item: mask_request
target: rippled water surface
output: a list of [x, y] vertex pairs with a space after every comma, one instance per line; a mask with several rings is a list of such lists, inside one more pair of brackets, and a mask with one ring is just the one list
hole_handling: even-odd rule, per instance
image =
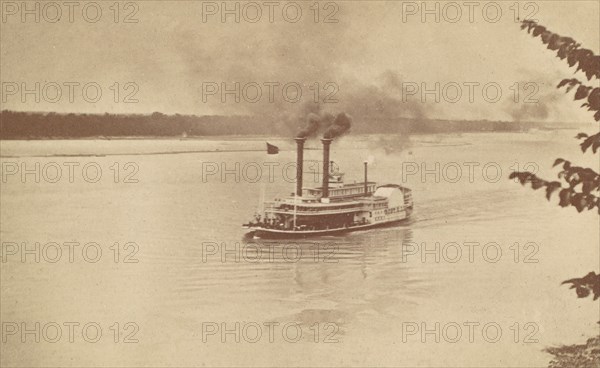
[[[96, 343], [85, 342], [79, 335], [72, 344], [63, 336], [59, 343], [21, 341], [12, 337], [2, 344], [1, 365], [44, 366], [414, 366], [532, 367], [546, 365], [549, 359], [543, 347], [566, 343], [581, 343], [597, 331], [598, 309], [590, 300], [578, 300], [560, 281], [598, 269], [598, 215], [582, 214], [547, 203], [542, 192], [534, 192], [506, 179], [511, 170], [536, 168], [545, 178], [552, 178], [551, 165], [555, 157], [565, 157], [586, 165], [572, 131], [554, 132], [479, 134], [413, 137], [402, 152], [377, 149], [378, 137], [347, 137], [332, 145], [332, 157], [349, 179], [362, 180], [362, 160], [370, 160], [370, 179], [383, 183], [399, 183], [414, 189], [415, 211], [411, 220], [398, 226], [299, 241], [267, 241], [245, 237], [241, 224], [251, 218], [264, 191], [266, 199], [292, 192], [295, 183], [286, 181], [281, 168], [296, 159], [292, 140], [269, 139], [283, 150], [278, 156], [263, 153], [265, 139], [157, 140], [2, 142], [2, 163], [23, 162], [33, 168], [35, 164], [96, 163], [103, 169], [98, 183], [87, 183], [76, 169], [72, 184], [64, 177], [56, 183], [36, 182], [31, 174], [24, 183], [14, 175], [2, 183], [1, 241], [34, 243], [97, 242], [104, 252], [97, 263], [86, 262], [76, 250], [73, 264], [64, 253], [58, 262], [20, 262], [17, 256], [7, 257], [1, 265], [2, 321], [48, 322], [95, 321], [103, 327], [103, 337]], [[203, 322], [249, 325], [276, 322], [274, 341], [270, 343], [266, 327], [257, 343], [225, 335], [228, 343], [222, 343], [220, 333], [203, 340]], [[263, 177], [254, 183], [230, 173], [223, 182], [218, 174], [202, 178], [208, 166], [232, 168], [247, 168], [246, 179], [255, 177], [251, 162], [263, 167]], [[136, 344], [114, 343], [110, 325], [133, 321], [139, 328]], [[297, 321], [303, 333], [296, 343], [281, 338], [282, 325]], [[407, 325], [432, 328], [440, 322], [440, 343], [435, 343], [435, 335], [407, 335]], [[138, 263], [122, 263], [135, 248], [122, 249], [116, 263], [113, 243], [135, 242], [139, 248], [133, 257]], [[485, 340], [481, 327], [489, 323], [500, 326], [502, 334], [495, 343]], [[306, 160], [320, 160], [319, 143], [307, 142]], [[123, 183], [129, 162], [139, 169], [135, 175], [136, 183]], [[117, 184], [111, 166], [116, 162], [121, 169]], [[306, 173], [305, 184], [318, 186], [318, 180]], [[276, 165], [270, 181], [265, 161]], [[469, 341], [469, 322], [475, 323], [473, 341]], [[413, 254], [417, 246], [430, 252]]]

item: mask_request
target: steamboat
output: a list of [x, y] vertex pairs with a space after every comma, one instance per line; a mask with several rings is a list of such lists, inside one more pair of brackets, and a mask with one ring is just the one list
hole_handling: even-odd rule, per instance
[[254, 220], [243, 225], [254, 237], [265, 238], [305, 237], [337, 234], [393, 224], [408, 219], [413, 209], [411, 190], [396, 184], [387, 184], [378, 186], [375, 182], [368, 181], [368, 163], [364, 161], [364, 182], [354, 183], [344, 183], [344, 174], [333, 169], [330, 159], [330, 146], [333, 139], [325, 138], [321, 139], [323, 146], [323, 165], [322, 186], [314, 188], [303, 188], [303, 155], [305, 138], [295, 138], [297, 146], [297, 156], [296, 191], [288, 197], [264, 203], [263, 209], [255, 214]]

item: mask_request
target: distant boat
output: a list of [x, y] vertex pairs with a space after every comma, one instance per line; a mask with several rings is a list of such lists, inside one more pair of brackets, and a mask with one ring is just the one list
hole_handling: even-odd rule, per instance
[[276, 146], [268, 143], [268, 142], [266, 143], [267, 147], [267, 153], [270, 154], [278, 154], [279, 152], [279, 148]]
[[252, 235], [261, 238], [284, 237], [303, 237], [335, 234], [387, 225], [409, 219], [413, 209], [412, 190], [395, 184], [379, 185], [367, 180], [367, 162], [364, 163], [364, 182], [360, 183], [344, 184], [343, 174], [334, 169], [329, 157], [329, 147], [332, 139], [323, 139], [323, 185], [317, 188], [303, 188], [302, 183], [304, 138], [297, 138], [297, 171], [296, 192], [288, 197], [264, 203], [256, 214], [254, 220], [242, 225], [251, 231]]

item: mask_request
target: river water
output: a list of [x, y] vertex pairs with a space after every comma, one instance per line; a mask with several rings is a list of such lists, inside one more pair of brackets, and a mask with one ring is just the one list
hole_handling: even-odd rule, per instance
[[[547, 202], [543, 195], [507, 179], [512, 170], [534, 170], [547, 179], [555, 177], [550, 164], [559, 156], [583, 165], [595, 165], [592, 155], [582, 155], [572, 131], [415, 136], [409, 140], [386, 136], [348, 136], [332, 144], [331, 156], [349, 180], [362, 180], [362, 160], [369, 160], [369, 180], [412, 187], [416, 208], [411, 221], [392, 227], [299, 241], [270, 241], [248, 238], [240, 225], [251, 218], [261, 200], [293, 192], [294, 141], [277, 138], [230, 138], [167, 140], [3, 141], [1, 145], [3, 175], [1, 191], [1, 318], [3, 323], [2, 366], [269, 366], [544, 367], [551, 358], [543, 349], [553, 345], [582, 343], [597, 332], [598, 308], [590, 299], [580, 299], [560, 281], [599, 269], [598, 215], [562, 208]], [[317, 164], [306, 164], [305, 186], [318, 186]], [[319, 142], [307, 141], [306, 161], [320, 160]], [[266, 155], [265, 140], [282, 148], [278, 155]]]

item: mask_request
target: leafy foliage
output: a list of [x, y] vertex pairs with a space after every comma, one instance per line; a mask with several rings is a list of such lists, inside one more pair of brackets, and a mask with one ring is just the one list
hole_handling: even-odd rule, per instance
[[[600, 56], [594, 54], [591, 50], [584, 48], [571, 37], [564, 37], [550, 31], [543, 26], [538, 24], [532, 20], [526, 20], [521, 23], [521, 29], [524, 29], [535, 37], [539, 36], [548, 49], [556, 51], [556, 56], [563, 60], [566, 59], [570, 67], [576, 66], [576, 72], [581, 70], [590, 81], [593, 77], [600, 79]], [[596, 88], [585, 85], [575, 78], [561, 80], [557, 87], [559, 88], [566, 86], [568, 92], [576, 86], [575, 100], [581, 100], [587, 98], [587, 101], [581, 107], [586, 107], [591, 111], [595, 111], [594, 117], [596, 121], [600, 121], [600, 88]]]
[[600, 79], [600, 56], [595, 55], [591, 50], [583, 48], [572, 37], [564, 37], [550, 31], [532, 20], [524, 20], [521, 25], [521, 29], [525, 29], [535, 37], [540, 36], [543, 43], [547, 44], [547, 48], [557, 52], [557, 56], [561, 59], [566, 59], [570, 67], [577, 65], [577, 71], [582, 70], [590, 81], [593, 76]]
[[585, 153], [586, 150], [591, 147], [594, 154], [595, 153], [596, 153], [600, 147], [600, 133], [597, 133], [591, 136], [589, 136], [585, 133], [580, 133], [575, 137], [578, 139], [582, 139], [583, 141], [580, 145], [583, 152]]
[[578, 298], [584, 298], [588, 297], [593, 292], [593, 300], [597, 300], [600, 296], [600, 274], [595, 274], [595, 272], [590, 272], [585, 276], [581, 278], [576, 278], [564, 281], [562, 284], [571, 284], [571, 289], [576, 289], [576, 291]]
[[[517, 178], [522, 185], [530, 184], [534, 191], [545, 187], [546, 197], [550, 201], [554, 192], [558, 192], [559, 200], [558, 204], [562, 207], [574, 206], [580, 212], [596, 208], [600, 215], [600, 176], [593, 169], [574, 166], [567, 160], [559, 158], [554, 161], [554, 167], [562, 164], [562, 169], [558, 174], [558, 181], [547, 181], [529, 172], [516, 172], [511, 174], [510, 178]], [[520, 27], [535, 37], [539, 36], [548, 49], [556, 51], [557, 57], [567, 60], [570, 67], [577, 66], [576, 72], [580, 70], [585, 74], [588, 80], [600, 78], [600, 56], [594, 54], [591, 50], [583, 48], [573, 38], [560, 36], [531, 20], [524, 20]], [[587, 99], [581, 106], [595, 112], [594, 117], [596, 121], [600, 121], [600, 88], [587, 86], [576, 78], [567, 78], [558, 83], [557, 88], [565, 88], [567, 93], [575, 89], [575, 101]], [[580, 140], [580, 146], [583, 153], [590, 150], [595, 154], [599, 152], [600, 146], [600, 132], [590, 136], [585, 133], [579, 133], [575, 138]]]
[[[554, 161], [553, 168], [562, 164], [562, 169], [558, 174], [559, 181], [546, 181], [529, 172], [518, 172], [510, 174], [510, 178], [517, 178], [522, 185], [530, 184], [534, 190], [545, 188], [546, 198], [550, 200], [554, 192], [558, 192], [560, 207], [574, 206], [580, 212], [597, 208], [600, 215], [600, 176], [593, 169], [574, 166], [567, 160], [559, 158]], [[560, 36], [531, 20], [524, 20], [521, 25], [521, 29], [525, 29], [535, 37], [539, 36], [548, 49], [556, 51], [557, 56], [562, 60], [566, 59], [570, 67], [577, 66], [575, 73], [580, 70], [585, 74], [589, 81], [594, 77], [600, 80], [600, 56], [594, 54], [591, 50], [583, 48], [573, 38]], [[600, 336], [588, 339], [587, 344], [547, 348], [546, 351], [555, 356], [549, 364], [549, 368], [594, 367], [600, 367]], [[587, 86], [575, 78], [568, 78], [559, 82], [557, 89], [565, 87], [567, 93], [575, 88], [574, 101], [588, 99], [580, 106], [594, 112], [594, 119], [600, 122], [600, 88]], [[585, 277], [566, 280], [561, 284], [571, 284], [571, 289], [575, 289], [578, 298], [586, 298], [592, 294], [594, 301], [600, 298], [600, 275], [590, 271]], [[575, 138], [581, 140], [580, 146], [584, 155], [589, 148], [595, 155], [600, 147], [600, 132], [590, 136], [585, 133], [579, 133]]]
[[576, 87], [576, 91], [574, 96], [574, 100], [581, 100], [587, 98], [587, 102], [584, 102], [580, 107], [586, 107], [590, 111], [595, 111], [594, 117], [598, 122], [600, 119], [600, 88], [596, 87], [596, 88], [585, 85], [576, 78], [570, 78], [568, 79], [563, 79], [557, 86], [559, 89], [566, 86], [566, 91], [567, 93]]
[[581, 368], [596, 368], [600, 366], [600, 336], [588, 339], [586, 344], [578, 345], [573, 345], [557, 347], [553, 347], [545, 349], [550, 354], [554, 355], [554, 359], [550, 363], [548, 368], [572, 368], [576, 367]]
[[558, 204], [562, 207], [574, 206], [579, 212], [596, 208], [600, 215], [600, 175], [591, 169], [572, 165], [570, 161], [559, 158], [555, 160], [554, 166], [562, 165], [562, 170], [558, 173], [558, 177], [562, 181], [548, 181], [538, 177], [534, 174], [529, 172], [514, 172], [510, 174], [509, 179], [517, 178], [522, 185], [530, 184], [534, 191], [545, 187], [546, 197], [550, 201], [554, 192], [558, 192], [559, 202]]

